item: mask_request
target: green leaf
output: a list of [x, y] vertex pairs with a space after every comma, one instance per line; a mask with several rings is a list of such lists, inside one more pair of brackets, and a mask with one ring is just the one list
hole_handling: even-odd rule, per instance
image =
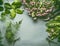
[[10, 13], [10, 10], [6, 9], [5, 8], [5, 13], [8, 14]]
[[22, 23], [22, 20], [18, 22], [16, 22], [15, 26], [14, 24], [15, 29], [19, 30], [17, 29], [19, 28], [21, 23]]
[[2, 44], [0, 44], [0, 46], [5, 46]]
[[35, 17], [35, 12], [32, 12], [32, 17]]
[[15, 9], [16, 8], [20, 8], [22, 4], [21, 2], [13, 2], [11, 6], [13, 6], [11, 7]]
[[3, 11], [4, 10], [2, 6], [0, 6], [0, 11]]
[[52, 38], [49, 38], [53, 40], [57, 38], [58, 42], [60, 42], [60, 15], [57, 15], [54, 19], [50, 20], [47, 24], [47, 30], [46, 31], [50, 34], [48, 35]]
[[56, 21], [60, 21], [60, 15], [58, 15], [55, 19]]
[[13, 37], [14, 36], [12, 32], [11, 31], [7, 31], [9, 32], [6, 32], [6, 38], [9, 39]]
[[16, 13], [19, 14], [23, 14], [23, 10], [19, 9], [16, 9]]
[[3, 17], [7, 14], [4, 12], [2, 12], [1, 15]]
[[20, 22], [19, 20], [19, 24], [20, 24], [22, 23], [22, 19]]
[[5, 36], [7, 41], [8, 41], [9, 44], [12, 44], [14, 40], [14, 33], [13, 35], [12, 31], [8, 31], [10, 30], [7, 31]]
[[11, 7], [10, 3], [5, 3], [4, 6], [6, 9], [11, 9]]
[[54, 2], [54, 4], [56, 8], [60, 8], [60, 0], [53, 0]]
[[2, 12], [1, 15], [1, 19], [0, 20], [4, 21], [5, 19], [5, 14], [6, 16], [5, 12]]
[[10, 10], [10, 15], [12, 19], [15, 18], [16, 14], [15, 10], [13, 9]]
[[3, 0], [0, 0], [0, 5], [4, 4], [3, 3]]

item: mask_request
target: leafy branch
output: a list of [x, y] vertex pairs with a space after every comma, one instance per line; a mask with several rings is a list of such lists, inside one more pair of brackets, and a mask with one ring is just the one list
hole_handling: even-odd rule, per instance
[[[9, 23], [9, 24], [6, 30], [5, 37], [7, 41], [7, 42], [9, 45], [13, 45], [14, 46], [15, 44], [20, 38], [16, 38], [17, 31], [22, 21], [19, 22], [15, 24]], [[13, 28], [14, 26], [14, 30]]]
[[4, 5], [2, 0], [0, 3], [2, 3], [0, 5], [2, 5], [5, 7], [0, 6], [0, 11], [2, 11], [1, 15], [0, 20], [4, 20], [5, 18], [5, 16], [10, 15], [10, 18], [13, 19], [16, 17], [16, 14], [23, 14], [23, 10], [19, 8], [23, 5], [22, 4], [19, 0], [19, 2], [12, 2], [11, 5], [8, 1], [8, 3], [4, 3]]
[[58, 15], [53, 19], [51, 19], [48, 23], [47, 21], [46, 27], [47, 25], [47, 30], [45, 30], [49, 33], [48, 34], [49, 39], [51, 39], [51, 41], [55, 39], [57, 39], [57, 42], [60, 42], [60, 15]]

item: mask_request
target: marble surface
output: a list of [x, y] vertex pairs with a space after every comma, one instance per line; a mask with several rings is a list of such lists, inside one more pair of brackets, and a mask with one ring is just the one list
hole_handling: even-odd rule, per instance
[[[35, 22], [27, 15], [27, 11], [26, 11], [21, 15], [17, 15], [17, 16], [15, 20], [16, 21], [21, 20], [19, 19], [23, 19], [21, 26], [19, 30], [19, 32], [18, 36], [22, 37], [21, 38], [21, 40], [17, 42], [17, 45], [15, 46], [20, 46], [18, 45], [25, 46], [34, 46], [32, 45], [36, 46], [40, 46], [41, 43], [41, 46], [48, 46], [48, 44], [46, 40], [47, 36], [46, 28], [45, 24], [47, 23], [39, 19], [37, 22]], [[19, 18], [19, 16], [20, 16], [20, 17]], [[18, 19], [17, 20], [17, 18], [18, 18]]]

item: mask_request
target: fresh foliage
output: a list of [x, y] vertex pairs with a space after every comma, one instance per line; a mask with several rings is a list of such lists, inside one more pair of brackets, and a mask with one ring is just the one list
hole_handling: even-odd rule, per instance
[[3, 3], [3, 0], [0, 0], [0, 5], [4, 4]]
[[58, 39], [58, 42], [60, 42], [60, 0], [52, 0], [55, 7], [55, 9], [53, 13], [53, 15], [56, 15], [53, 17], [52, 18], [47, 24], [47, 31], [49, 35], [49, 37], [51, 40]]
[[47, 32], [49, 33], [49, 37], [51, 40], [58, 39], [59, 43], [60, 41], [60, 15], [57, 16], [53, 19], [48, 22], [47, 25]]
[[1, 5], [0, 7], [0, 11], [3, 11], [3, 7]]
[[54, 4], [56, 8], [60, 8], [60, 0], [53, 0]]
[[17, 23], [16, 21], [16, 24], [9, 23], [9, 25], [8, 25], [6, 30], [5, 37], [7, 41], [7, 42], [9, 45], [13, 45], [14, 46], [14, 45], [16, 42], [17, 41], [21, 38], [18, 38], [16, 37], [17, 31], [22, 21], [21, 21]]
[[[10, 15], [10, 18], [13, 19], [16, 17], [16, 14], [22, 14], [23, 12], [23, 10], [19, 8], [23, 5], [22, 4], [19, 0], [19, 2], [17, 1], [15, 1], [10, 4], [9, 2], [7, 3], [1, 4], [0, 9], [0, 11], [2, 11], [1, 15], [0, 20], [4, 20], [6, 17], [4, 16]], [[3, 4], [4, 7], [2, 7]], [[3, 12], [3, 16], [2, 14]]]

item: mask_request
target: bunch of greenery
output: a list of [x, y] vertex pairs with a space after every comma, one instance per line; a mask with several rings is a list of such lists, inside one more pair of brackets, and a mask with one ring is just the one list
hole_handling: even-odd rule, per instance
[[[19, 8], [23, 5], [22, 4], [19, 0], [14, 0], [14, 2], [10, 3], [9, 2], [5, 3], [4, 2], [3, 0], [0, 0], [0, 12], [1, 10], [0, 20], [4, 20], [6, 17], [4, 16], [10, 15], [10, 18], [13, 19], [15, 18], [17, 12], [17, 14], [22, 14], [23, 12], [23, 10]], [[8, 0], [8, 1], [9, 1], [10, 0]]]
[[[8, 2], [7, 2], [8, 3], [4, 2], [4, 0], [0, 0], [0, 20], [6, 21], [5, 20], [7, 16], [9, 19], [14, 19], [16, 16], [16, 14], [23, 14], [23, 10], [21, 9], [20, 9], [22, 5], [22, 2], [19, 0], [15, 0], [11, 3], [9, 3], [9, 1], [9, 0], [7, 0]], [[6, 25], [8, 25], [6, 29], [5, 36], [6, 39], [8, 44], [10, 45], [8, 46], [13, 45], [14, 46], [16, 42], [17, 41], [21, 38], [17, 38], [16, 35], [19, 27], [22, 21], [19, 22], [16, 22], [16, 24], [14, 24], [11, 22]], [[1, 42], [2, 38], [2, 37], [0, 37], [0, 46], [3, 46], [2, 42], [1, 44], [2, 40]], [[0, 36], [3, 36], [1, 34], [0, 34]]]
[[60, 42], [60, 15], [57, 16], [53, 19], [48, 22], [47, 25], [47, 31], [49, 35], [49, 37], [51, 40], [58, 39], [58, 42]]
[[55, 16], [51, 18], [54, 18], [50, 20], [47, 24], [47, 32], [49, 33], [49, 37], [52, 41], [53, 40], [57, 38], [60, 43], [60, 0], [52, 0], [55, 7], [55, 10], [53, 15], [55, 15]]
[[44, 0], [45, 1], [41, 0], [43, 1], [37, 0], [23, 0], [23, 4], [25, 5], [25, 10], [26, 8], [28, 10], [28, 14], [34, 19], [32, 20], [36, 20], [38, 18], [45, 18], [46, 19], [52, 11], [53, 10], [53, 6], [52, 1], [48, 1]]
[[60, 0], [53, 0], [53, 2], [56, 8], [60, 8]]
[[16, 24], [9, 23], [9, 25], [8, 25], [6, 30], [5, 37], [7, 41], [7, 42], [9, 45], [9, 46], [13, 45], [11, 46], [14, 46], [16, 42], [17, 41], [21, 38], [17, 38], [16, 35], [18, 31], [18, 29], [22, 21], [19, 21], [21, 22], [17, 22]]

